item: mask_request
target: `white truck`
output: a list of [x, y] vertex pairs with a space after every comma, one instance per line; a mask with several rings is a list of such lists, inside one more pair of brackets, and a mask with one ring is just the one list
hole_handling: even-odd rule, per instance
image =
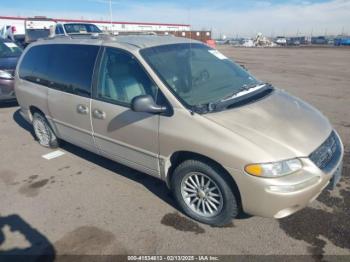
[[287, 45], [287, 41], [286, 37], [282, 36], [277, 36], [276, 41], [275, 39], [275, 43], [281, 46], [285, 46]]
[[72, 35], [101, 34], [102, 32], [95, 24], [89, 23], [76, 22], [62, 23], [59, 22], [54, 25], [51, 29], [51, 36], [72, 36]]
[[41, 38], [46, 38], [50, 36], [50, 28], [54, 27], [56, 23], [55, 21], [49, 18], [43, 17], [36, 17], [32, 18], [29, 18], [25, 19], [25, 45], [27, 45]]

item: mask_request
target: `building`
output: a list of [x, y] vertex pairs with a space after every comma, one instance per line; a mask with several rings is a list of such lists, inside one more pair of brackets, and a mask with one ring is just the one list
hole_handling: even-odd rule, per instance
[[[120, 22], [114, 21], [112, 22], [108, 21], [94, 20], [74, 19], [52, 18], [53, 21], [57, 22], [88, 23], [92, 23], [98, 26], [101, 30], [105, 31], [114, 32], [124, 32], [122, 31], [131, 32], [135, 31], [139, 32], [142, 31], [165, 32], [174, 32], [179, 31], [184, 32], [192, 30], [189, 24], [176, 24], [160, 23], [138, 22]], [[0, 16], [0, 28], [6, 25], [10, 25], [15, 27], [16, 34], [20, 35], [24, 35], [24, 22], [27, 17]]]
[[[190, 38], [196, 40], [201, 41], [205, 43], [210, 43], [212, 36], [212, 31], [198, 31], [191, 30], [191, 26], [187, 24], [174, 24], [160, 23], [138, 22], [118, 22], [114, 21], [112, 22], [97, 20], [70, 19], [56, 18], [51, 18], [52, 22], [71, 23], [91, 23], [96, 25], [103, 31], [119, 34], [136, 32], [140, 33], [145, 32], [154, 32], [158, 34], [165, 35], [172, 35], [180, 37]], [[22, 17], [0, 16], [0, 29], [7, 26], [11, 26], [13, 29], [15, 35], [15, 39], [19, 40], [24, 37], [25, 33], [25, 28], [24, 24], [27, 17]], [[34, 17], [37, 18], [42, 18], [46, 19], [46, 17]]]

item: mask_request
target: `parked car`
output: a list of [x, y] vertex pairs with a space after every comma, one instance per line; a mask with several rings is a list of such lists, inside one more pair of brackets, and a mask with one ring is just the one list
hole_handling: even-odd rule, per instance
[[287, 44], [287, 40], [286, 38], [282, 36], [278, 36], [275, 41], [275, 43], [282, 46], [286, 46]]
[[56, 35], [54, 36], [66, 36], [80, 34], [98, 34], [103, 32], [94, 24], [86, 23], [56, 23], [51, 31], [55, 33], [50, 36]]
[[14, 36], [14, 32], [16, 31], [16, 27], [9, 25], [3, 25], [0, 29], [0, 37], [3, 39], [8, 39], [14, 41], [15, 41]]
[[19, 58], [22, 53], [22, 49], [10, 40], [0, 39], [0, 102], [8, 101], [12, 101], [16, 99], [14, 89], [14, 75], [17, 62]]
[[301, 45], [301, 41], [299, 37], [289, 37], [291, 38], [287, 38], [287, 45], [290, 46], [299, 46]]
[[344, 151], [340, 138], [327, 119], [317, 110], [305, 102], [270, 85], [257, 80], [248, 72], [219, 52], [202, 43], [190, 39], [162, 36], [120, 36], [114, 37], [75, 39], [61, 38], [39, 41], [28, 47], [20, 60], [16, 75], [16, 92], [22, 115], [32, 123], [38, 142], [45, 147], [57, 147], [60, 140], [64, 140], [148, 174], [164, 180], [172, 191], [180, 209], [189, 216], [201, 222], [213, 225], [226, 225], [242, 211], [254, 215], [278, 218], [285, 217], [301, 209], [318, 196], [326, 186], [339, 182]]
[[334, 45], [337, 46], [350, 46], [350, 37], [338, 37], [334, 39]]
[[37, 16], [33, 18], [27, 18], [24, 23], [25, 25], [25, 37], [24, 44], [25, 46], [42, 38], [46, 38], [50, 36], [50, 28], [57, 23], [53, 20], [49, 18], [38, 16]]
[[24, 25], [21, 26], [17, 23], [11, 25], [7, 24], [3, 25], [0, 27], [0, 38], [4, 39], [8, 39], [13, 41], [18, 45], [22, 46], [24, 42]]
[[317, 37], [312, 37], [311, 40], [311, 44], [321, 45], [325, 45], [328, 44], [328, 41], [325, 36], [319, 36]]

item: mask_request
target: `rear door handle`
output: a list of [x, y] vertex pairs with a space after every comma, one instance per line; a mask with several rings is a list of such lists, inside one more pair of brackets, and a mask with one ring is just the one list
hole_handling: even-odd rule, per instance
[[85, 115], [89, 113], [89, 110], [87, 106], [80, 104], [77, 106], [77, 112], [80, 114], [85, 114]]
[[100, 110], [96, 109], [94, 110], [93, 111], [93, 117], [97, 119], [105, 119], [106, 117], [106, 113]]

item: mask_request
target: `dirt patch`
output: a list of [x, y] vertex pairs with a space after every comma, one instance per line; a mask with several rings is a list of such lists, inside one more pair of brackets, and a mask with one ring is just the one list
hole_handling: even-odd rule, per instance
[[[335, 197], [327, 190], [322, 193], [318, 199], [322, 203], [333, 210], [331, 213], [321, 209], [314, 209], [309, 207], [289, 217], [279, 220], [280, 226], [289, 236], [296, 239], [305, 241], [311, 245], [309, 249], [314, 258], [318, 260], [322, 259], [326, 242], [319, 237], [321, 236], [327, 239], [336, 246], [341, 248], [350, 249], [350, 192], [345, 189], [339, 190], [340, 197]], [[349, 174], [346, 173], [342, 179], [342, 183], [350, 185]]]
[[38, 181], [34, 183], [30, 184], [29, 188], [40, 188], [46, 185], [49, 181], [49, 179], [44, 179], [39, 181]]
[[341, 122], [343, 123], [340, 124], [344, 127], [350, 127], [350, 123]]
[[205, 231], [201, 226], [200, 228], [199, 224], [185, 217], [180, 216], [178, 213], [170, 213], [166, 215], [162, 218], [161, 222], [163, 225], [172, 227], [176, 229], [177, 230], [187, 232], [193, 232], [197, 234], [201, 234], [206, 232]]
[[37, 175], [33, 175], [29, 177], [30, 180], [34, 180], [40, 176]]
[[66, 167], [59, 168], [58, 171], [62, 171], [66, 169], [69, 169], [71, 167], [69, 166], [64, 166]]
[[38, 195], [40, 191], [40, 189], [47, 185], [49, 182], [53, 183], [55, 182], [53, 178], [49, 178], [51, 179], [43, 179], [35, 182], [31, 180], [28, 180], [28, 182], [26, 184], [19, 188], [19, 193], [28, 197], [34, 197]]
[[55, 243], [54, 245], [57, 251], [57, 254], [62, 255], [64, 254], [69, 255], [97, 255], [106, 254], [106, 252], [112, 252], [112, 254], [118, 254], [123, 255], [127, 254], [127, 250], [115, 240], [115, 236], [112, 233], [93, 226], [84, 226], [78, 228], [73, 231], [68, 233]]

